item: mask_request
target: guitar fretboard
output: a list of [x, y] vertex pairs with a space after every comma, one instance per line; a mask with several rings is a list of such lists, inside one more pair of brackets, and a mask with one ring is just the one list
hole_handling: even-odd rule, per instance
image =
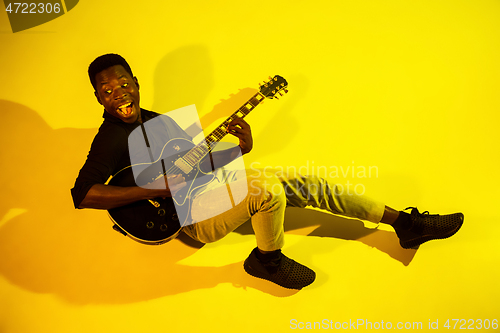
[[183, 159], [193, 167], [205, 157], [210, 152], [217, 142], [218, 142], [227, 135], [226, 128], [230, 122], [237, 118], [243, 118], [247, 115], [258, 105], [265, 99], [265, 96], [259, 92], [258, 92], [253, 96], [241, 107], [230, 116], [220, 125], [208, 135], [202, 141], [183, 156]]

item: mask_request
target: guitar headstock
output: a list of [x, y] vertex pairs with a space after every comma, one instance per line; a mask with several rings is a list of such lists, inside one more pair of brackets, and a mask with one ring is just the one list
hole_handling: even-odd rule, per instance
[[288, 84], [286, 80], [282, 77], [278, 75], [277, 75], [273, 77], [273, 78], [269, 77], [269, 81], [265, 81], [263, 82], [265, 83], [260, 85], [260, 93], [266, 97], [269, 98], [277, 98], [278, 100], [278, 93], [280, 97], [284, 95], [283, 94], [288, 92], [287, 88], [286, 90]]

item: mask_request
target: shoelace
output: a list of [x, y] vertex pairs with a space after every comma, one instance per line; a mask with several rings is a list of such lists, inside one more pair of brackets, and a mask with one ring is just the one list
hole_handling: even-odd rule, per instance
[[417, 212], [417, 214], [422, 215], [432, 216], [436, 216], [440, 214], [430, 214], [429, 211], [425, 211], [421, 213], [418, 211], [417, 207], [408, 207], [403, 210], [413, 209], [411, 210], [415, 209]]
[[[431, 215], [428, 210], [421, 213], [418, 211], [417, 207], [408, 207], [404, 210], [412, 209], [411, 213], [411, 215], [415, 217], [411, 219], [412, 221], [412, 225], [411, 230], [413, 230], [413, 232], [422, 233], [426, 225], [424, 221], [424, 215], [428, 217], [433, 216], [437, 216], [437, 214]], [[415, 209], [416, 213], [413, 213]]]

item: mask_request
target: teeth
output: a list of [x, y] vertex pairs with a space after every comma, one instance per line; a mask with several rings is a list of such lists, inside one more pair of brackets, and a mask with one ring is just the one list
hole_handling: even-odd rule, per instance
[[131, 102], [128, 103], [123, 105], [119, 107], [121, 109], [127, 107], [131, 105]]

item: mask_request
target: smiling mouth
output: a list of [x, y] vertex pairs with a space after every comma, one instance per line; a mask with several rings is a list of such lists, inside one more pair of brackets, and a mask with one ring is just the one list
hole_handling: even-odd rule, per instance
[[127, 103], [118, 107], [117, 110], [121, 115], [125, 116], [129, 116], [132, 112], [133, 108], [132, 109], [133, 104], [134, 103], [131, 102]]

